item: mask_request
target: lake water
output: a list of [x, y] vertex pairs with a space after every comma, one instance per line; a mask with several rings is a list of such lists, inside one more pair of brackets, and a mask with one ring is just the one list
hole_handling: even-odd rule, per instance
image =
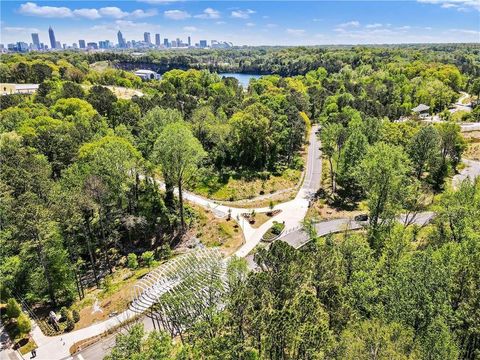
[[219, 73], [220, 76], [231, 77], [236, 78], [239, 82], [244, 88], [247, 88], [249, 83], [250, 79], [258, 79], [261, 75], [252, 74], [236, 73]]

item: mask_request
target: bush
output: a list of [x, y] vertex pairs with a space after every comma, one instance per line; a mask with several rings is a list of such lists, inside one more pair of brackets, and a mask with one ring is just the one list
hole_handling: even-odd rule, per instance
[[149, 267], [151, 266], [154, 260], [154, 253], [151, 251], [147, 251], [143, 253], [141, 257], [143, 262]]
[[60, 313], [62, 321], [64, 321], [68, 319], [69, 315], [68, 309], [66, 307], [62, 307], [60, 310]]
[[138, 267], [138, 264], [137, 255], [133, 253], [129, 253], [127, 257], [127, 267], [131, 269], [134, 269]]
[[26, 314], [22, 313], [21, 313], [17, 320], [17, 325], [18, 331], [22, 334], [28, 334], [31, 330], [31, 324], [30, 320]]
[[74, 320], [70, 317], [68, 317], [67, 320], [65, 330], [66, 331], [68, 332], [73, 330], [75, 326]]
[[273, 227], [272, 225], [271, 232], [275, 235], [280, 235], [285, 226], [284, 225], [283, 223], [275, 222], [274, 221]]
[[13, 298], [9, 298], [7, 303], [6, 310], [7, 317], [10, 319], [17, 318], [21, 315], [21, 308], [17, 301]]
[[77, 323], [80, 319], [80, 315], [78, 311], [77, 310], [73, 310], [72, 312], [72, 316], [74, 323]]

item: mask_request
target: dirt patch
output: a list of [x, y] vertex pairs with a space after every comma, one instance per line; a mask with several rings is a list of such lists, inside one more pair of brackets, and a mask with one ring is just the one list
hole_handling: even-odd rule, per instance
[[367, 213], [368, 211], [367, 207], [364, 204], [360, 203], [356, 210], [350, 211], [335, 208], [327, 204], [325, 199], [320, 199], [313, 202], [307, 212], [306, 219], [309, 220], [316, 220], [320, 221], [329, 220], [340, 218], [344, 218], [353, 217], [360, 214]]
[[210, 211], [205, 210], [199, 206], [190, 203], [189, 206], [194, 209], [197, 216], [194, 226], [189, 232], [189, 235], [198, 238], [205, 246], [210, 247], [218, 246], [224, 254], [229, 255], [236, 251], [244, 242], [244, 238], [243, 233], [240, 227], [234, 218], [227, 220], [227, 218], [218, 218]]

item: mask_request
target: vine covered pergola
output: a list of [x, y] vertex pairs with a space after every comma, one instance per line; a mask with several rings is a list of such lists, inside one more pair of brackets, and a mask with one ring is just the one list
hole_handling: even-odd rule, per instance
[[218, 249], [202, 248], [180, 255], [156, 268], [141, 279], [133, 286], [132, 295], [131, 310], [141, 313], [145, 313], [152, 318], [154, 326], [170, 332], [172, 336], [182, 335], [183, 331], [201, 319], [207, 319], [211, 313], [210, 309], [217, 309], [222, 306], [222, 296], [227, 289], [226, 274], [227, 263]]

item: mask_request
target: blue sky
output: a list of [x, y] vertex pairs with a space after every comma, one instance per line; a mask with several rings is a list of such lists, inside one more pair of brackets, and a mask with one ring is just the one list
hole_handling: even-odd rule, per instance
[[236, 45], [310, 45], [333, 44], [366, 44], [432, 42], [480, 42], [480, 0], [354, 1], [190, 1], [156, 0], [121, 1], [15, 1], [1, 0], [1, 43], [21, 41], [31, 42], [30, 33], [38, 31], [41, 41], [48, 44], [48, 26], [52, 26], [59, 42], [70, 44], [81, 39], [88, 41], [116, 40], [116, 31], [121, 30], [127, 40], [143, 38], [143, 32], [159, 33], [162, 38], [186, 38], [189, 34], [195, 43], [200, 39], [232, 41]]

